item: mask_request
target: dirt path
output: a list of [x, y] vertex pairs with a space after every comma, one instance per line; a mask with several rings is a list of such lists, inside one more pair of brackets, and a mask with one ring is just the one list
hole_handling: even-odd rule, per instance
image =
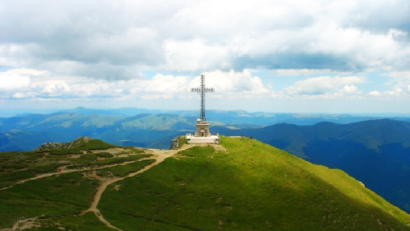
[[183, 147], [177, 150], [166, 150], [152, 149], [148, 149], [148, 154], [153, 154], [156, 161], [153, 163], [144, 167], [144, 168], [134, 173], [132, 173], [124, 177], [118, 178], [114, 178], [102, 183], [98, 188], [91, 205], [89, 209], [81, 213], [81, 216], [88, 212], [93, 212], [97, 217], [100, 221], [109, 227], [117, 230], [122, 231], [122, 230], [112, 225], [103, 217], [98, 208], [98, 206], [101, 196], [107, 187], [109, 185], [122, 180], [126, 178], [132, 177], [144, 172], [164, 161], [165, 159], [173, 156], [180, 151], [193, 147], [193, 145], [184, 145]]
[[[0, 189], [0, 191], [10, 188], [16, 185], [25, 183], [26, 182], [39, 179], [53, 176], [63, 174], [74, 172], [79, 172], [91, 170], [95, 170], [113, 167], [133, 163], [144, 160], [151, 159], [157, 160], [153, 163], [136, 172], [130, 174], [124, 177], [118, 178], [112, 178], [103, 182], [97, 189], [97, 191], [94, 197], [90, 208], [80, 214], [83, 215], [88, 212], [93, 212], [100, 221], [106, 225], [106, 226], [119, 231], [123, 231], [122, 230], [112, 225], [103, 217], [98, 208], [99, 202], [103, 193], [107, 187], [109, 185], [127, 178], [132, 177], [144, 172], [157, 165], [164, 161], [165, 159], [173, 156], [179, 152], [197, 145], [194, 144], [184, 144], [180, 149], [176, 150], [170, 150], [148, 149], [146, 154], [152, 154], [154, 157], [142, 158], [135, 161], [131, 161], [118, 164], [107, 165], [100, 167], [94, 167], [78, 169], [71, 169], [67, 170], [65, 169], [61, 172], [43, 174], [35, 177], [22, 180], [10, 186]], [[24, 230], [20, 228], [25, 224], [28, 223], [32, 224], [35, 218], [31, 218], [26, 220], [16, 221], [15, 226], [10, 230]]]
[[26, 182], [57, 175], [70, 173], [75, 172], [79, 172], [92, 170], [96, 170], [108, 168], [123, 165], [125, 165], [145, 160], [157, 158], [155, 156], [153, 157], [142, 158], [134, 161], [129, 161], [117, 164], [106, 165], [99, 167], [87, 167], [79, 169], [65, 169], [66, 166], [62, 167], [60, 167], [64, 170], [60, 172], [48, 173], [39, 175], [35, 177], [25, 179], [17, 182], [12, 185], [2, 188], [1, 187], [0, 191], [16, 186], [14, 185], [22, 184]]

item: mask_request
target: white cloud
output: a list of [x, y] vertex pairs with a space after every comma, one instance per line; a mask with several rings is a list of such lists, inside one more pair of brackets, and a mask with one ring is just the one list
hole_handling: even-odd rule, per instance
[[[0, 62], [7, 67], [16, 68], [24, 67], [45, 69], [53, 73], [113, 80], [140, 77], [138, 71], [145, 68], [166, 71], [199, 73], [203, 71], [224, 70], [234, 69], [238, 71], [251, 68], [284, 69], [301, 70], [302, 74], [307, 70], [389, 70], [398, 68], [409, 70], [410, 53], [408, 12], [410, 7], [405, 0], [389, 1], [380, 1], [376, 4], [372, 1], [325, 1], [321, 0], [295, 1], [271, 1], [265, 0], [251, 1], [215, 0], [183, 1], [110, 1], [90, 2], [72, 1], [67, 2], [22, 0], [20, 1], [2, 1], [0, 5], [2, 12], [0, 20], [3, 33], [0, 39]], [[25, 15], [30, 15], [30, 20], [21, 20]], [[389, 17], [379, 15], [386, 15], [385, 10], [389, 12]]]
[[400, 98], [409, 96], [410, 94], [409, 94], [410, 92], [406, 92], [406, 91], [400, 88], [394, 88], [396, 89], [381, 92], [379, 91], [372, 91], [368, 93], [369, 96], [378, 97], [382, 97], [383, 99], [388, 98]]
[[31, 69], [12, 69], [4, 72], [0, 72], [0, 89], [5, 90], [12, 90], [29, 87], [31, 82], [31, 78], [34, 76], [38, 76], [44, 74], [48, 72]]
[[400, 96], [402, 94], [403, 90], [400, 88], [398, 88], [392, 91], [386, 91], [385, 90], [384, 95], [391, 96]]
[[[69, 99], [111, 99], [134, 100], [194, 98], [195, 94], [189, 92], [189, 88], [199, 86], [199, 77], [191, 78], [204, 72], [208, 86], [217, 90], [208, 97], [223, 98], [274, 98], [297, 99], [313, 97], [323, 98], [388, 97], [392, 99], [410, 96], [410, 22], [408, 18], [410, 7], [406, 0], [381, 0], [376, 2], [368, 0], [308, 0], [304, 1], [254, 0], [235, 1], [231, 0], [188, 0], [166, 1], [161, 0], [143, 1], [120, 0], [86, 1], [75, 0], [63, 2], [52, 1], [21, 0], [17, 1], [0, 1], [0, 63], [0, 99], [21, 99], [28, 98], [46, 100]], [[377, 73], [388, 72], [389, 80], [382, 88], [379, 80], [372, 81], [370, 72]], [[284, 76], [273, 81], [268, 80], [269, 76]], [[31, 20], [22, 20], [28, 15]]]
[[323, 77], [309, 78], [305, 80], [298, 81], [294, 84], [284, 89], [287, 94], [291, 95], [325, 95], [332, 94], [338, 91], [340, 93], [344, 92], [349, 94], [353, 93], [357, 93], [358, 91], [357, 87], [352, 84], [360, 84], [365, 83], [366, 79], [363, 77], [354, 76], [344, 77], [333, 77], [325, 76]]
[[[265, 87], [260, 78], [256, 76], [252, 76], [252, 74], [249, 70], [245, 70], [241, 72], [230, 71], [228, 72], [219, 71], [209, 72], [205, 72], [206, 86], [215, 89], [215, 93], [210, 93], [217, 95], [228, 95], [231, 97], [242, 98], [253, 97], [257, 97], [265, 95], [271, 92], [270, 88]], [[189, 88], [194, 88], [199, 87], [200, 83], [200, 77], [198, 76], [189, 83]], [[213, 97], [212, 95], [209, 97]]]
[[356, 86], [352, 85], [345, 85], [343, 88], [343, 92], [347, 93], [348, 94], [355, 94], [359, 93], [358, 88]]
[[385, 86], [392, 89], [392, 90], [385, 94], [388, 95], [393, 95], [397, 96], [402, 95], [406, 95], [410, 96], [410, 71], [395, 71], [388, 73], [384, 74], [384, 76], [386, 76], [390, 78], [388, 82], [385, 83]]
[[327, 73], [334, 72], [330, 69], [309, 69], [303, 68], [305, 69], [276, 69], [271, 71], [270, 73], [275, 76], [305, 76], [323, 73]]
[[25, 98], [25, 95], [23, 93], [17, 92], [18, 93], [14, 93], [12, 96], [12, 98], [20, 99], [21, 98]]
[[385, 75], [395, 78], [399, 78], [410, 79], [410, 71], [395, 71], [393, 72], [388, 73]]
[[381, 92], [377, 91], [372, 91], [368, 93], [368, 95], [373, 96], [380, 96], [383, 94]]
[[[152, 99], [161, 98], [165, 99], [184, 98], [191, 98], [197, 96], [190, 92], [190, 88], [200, 87], [199, 76], [192, 78], [185, 76], [178, 76], [157, 74], [151, 79], [133, 79], [117, 81], [97, 80], [90, 78], [81, 77], [51, 76], [46, 72], [24, 69], [22, 70], [11, 70], [7, 72], [7, 76], [11, 73], [18, 73], [24, 77], [16, 79], [14, 87], [20, 87], [18, 92], [14, 91], [18, 88], [10, 89], [9, 93], [0, 94], [2, 98], [56, 98], [81, 99], [94, 98], [133, 99], [139, 98], [144, 99]], [[256, 97], [272, 93], [268, 87], [265, 87], [260, 78], [252, 75], [250, 71], [246, 70], [242, 72], [231, 71], [227, 72], [217, 71], [204, 73], [206, 77], [206, 86], [211, 87], [215, 89], [214, 96], [245, 97]], [[30, 80], [27, 76], [30, 81], [26, 81], [24, 73], [34, 74], [38, 75]], [[1, 75], [6, 76], [6, 74]]]
[[183, 76], [176, 76], [157, 74], [150, 80], [136, 80], [128, 81], [127, 84], [131, 84], [130, 92], [133, 96], [138, 97], [145, 99], [159, 99], [157, 98], [169, 99], [185, 97], [186, 93], [186, 89], [190, 78]]
[[204, 70], [212, 68], [225, 68], [229, 66], [226, 62], [227, 58], [228, 58], [226, 48], [221, 46], [215, 45], [211, 45], [205, 44], [204, 40], [197, 39], [186, 41], [165, 40], [164, 43], [165, 56], [166, 64], [162, 68], [166, 70], [177, 71], [193, 71]]

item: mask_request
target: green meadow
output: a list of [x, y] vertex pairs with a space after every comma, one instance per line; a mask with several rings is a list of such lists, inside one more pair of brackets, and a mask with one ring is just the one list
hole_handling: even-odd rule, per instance
[[183, 151], [141, 175], [121, 181], [119, 189], [109, 185], [103, 195], [99, 208], [106, 219], [115, 226], [124, 230], [305, 230], [410, 230], [407, 225], [410, 221], [410, 216], [389, 203], [340, 170], [332, 170], [322, 166], [314, 165], [268, 145], [248, 138], [221, 138], [222, 145], [227, 151], [217, 151], [212, 147], [196, 147]]
[[[31, 230], [59, 230], [63, 228], [67, 230], [111, 230], [98, 220], [94, 213], [86, 213], [80, 216], [81, 213], [89, 208], [96, 192], [97, 188], [101, 183], [96, 177], [89, 177], [93, 175], [109, 179], [113, 177], [123, 177], [139, 170], [155, 161], [154, 159], [140, 160], [146, 157], [152, 157], [151, 153], [146, 155], [144, 150], [130, 147], [117, 147], [117, 152], [109, 153], [109, 149], [115, 146], [96, 140], [90, 140], [88, 144], [77, 141], [83, 139], [79, 139], [62, 145], [72, 147], [64, 147], [57, 149], [40, 150], [29, 152], [6, 152], [0, 153], [0, 230], [4, 228], [11, 228], [16, 221], [31, 218], [36, 218], [36, 222], [40, 227], [32, 226]], [[15, 183], [49, 173], [53, 174], [42, 178], [30, 180], [19, 184]], [[60, 168], [72, 169], [76, 172], [66, 172]], [[122, 164], [113, 167], [105, 166], [114, 164]], [[91, 150], [96, 150], [100, 151], [92, 154]]]
[[[180, 152], [141, 174], [121, 180], [107, 186], [101, 197], [98, 209], [108, 222], [122, 230], [166, 231], [263, 230], [315, 230], [356, 230], [389, 231], [409, 230], [410, 215], [393, 206], [342, 171], [312, 164], [271, 146], [249, 138], [231, 138], [221, 137], [221, 146], [195, 146]], [[43, 152], [16, 152], [0, 153], [0, 167], [9, 171], [0, 175], [0, 183], [13, 186], [8, 188], [0, 188], [0, 229], [11, 228], [15, 222], [31, 218], [36, 220], [25, 230], [41, 230], [45, 231], [58, 230], [113, 230], [100, 221], [93, 212], [84, 212], [89, 209], [98, 188], [104, 180], [128, 176], [153, 163], [155, 159], [142, 159], [151, 156], [140, 149], [115, 147], [116, 153], [104, 147], [95, 152], [79, 149], [81, 154], [71, 153], [64, 151], [55, 155]], [[17, 184], [16, 182], [46, 173], [58, 173], [60, 167], [75, 170]], [[115, 166], [104, 166], [113, 163], [120, 163]]]

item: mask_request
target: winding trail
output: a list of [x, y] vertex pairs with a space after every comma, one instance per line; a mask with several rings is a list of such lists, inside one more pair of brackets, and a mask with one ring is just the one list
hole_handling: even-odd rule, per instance
[[[61, 172], [48, 173], [39, 175], [34, 177], [25, 179], [17, 182], [9, 186], [0, 189], [0, 191], [10, 188], [14, 187], [15, 185], [22, 184], [26, 182], [57, 175], [65, 174], [75, 172], [79, 172], [91, 170], [96, 170], [108, 168], [123, 165], [125, 165], [137, 162], [144, 160], [147, 160], [156, 158], [155, 156], [153, 157], [147, 157], [143, 158], [133, 161], [129, 161], [121, 163], [116, 164], [106, 165], [99, 167], [86, 167], [79, 169], [65, 169]], [[64, 166], [60, 167], [63, 168], [66, 166], [62, 167]]]
[[[156, 160], [151, 164], [146, 166], [140, 170], [136, 172], [130, 174], [124, 177], [111, 178], [102, 182], [102, 184], [98, 187], [92, 203], [90, 207], [86, 210], [81, 213], [80, 216], [90, 212], [94, 213], [98, 219], [108, 227], [119, 231], [123, 231], [122, 230], [110, 224], [102, 215], [98, 208], [101, 197], [107, 186], [114, 183], [130, 177], [133, 177], [148, 170], [164, 161], [166, 159], [173, 156], [179, 152], [190, 148], [198, 145], [192, 144], [184, 144], [181, 148], [174, 150], [147, 149], [146, 154], [151, 154], [154, 156], [139, 159], [134, 161], [130, 161], [122, 163], [102, 166], [103, 167], [92, 167], [77, 169], [65, 169], [60, 172], [50, 173], [39, 175], [35, 177], [30, 178], [19, 181], [14, 184], [0, 189], [0, 191], [8, 189], [14, 187], [15, 185], [22, 184], [26, 182], [57, 175], [70, 173], [75, 172], [81, 172], [91, 170], [96, 170], [129, 164], [145, 160], [154, 159]], [[24, 230], [20, 228], [22, 227], [17, 228], [17, 226], [21, 226], [30, 221], [31, 223], [37, 218], [31, 218], [26, 220], [16, 221], [15, 225], [11, 230]], [[11, 229], [1, 229], [4, 230], [9, 230]]]
[[193, 147], [195, 145], [190, 145], [184, 144], [180, 149], [176, 150], [166, 150], [152, 149], [148, 149], [148, 154], [153, 154], [156, 161], [153, 163], [144, 167], [144, 168], [136, 172], [130, 174], [124, 177], [118, 178], [114, 178], [104, 182], [98, 187], [92, 203], [89, 209], [83, 212], [79, 215], [83, 215], [88, 212], [93, 212], [99, 220], [107, 226], [111, 228], [115, 229], [119, 231], [123, 231], [122, 230], [110, 224], [102, 215], [98, 208], [99, 202], [103, 193], [107, 187], [109, 185], [127, 178], [135, 176], [148, 170], [162, 162], [167, 158], [171, 157], [183, 150]]

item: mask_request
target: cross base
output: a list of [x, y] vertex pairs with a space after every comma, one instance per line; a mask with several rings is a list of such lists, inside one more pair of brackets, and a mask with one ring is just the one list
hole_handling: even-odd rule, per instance
[[210, 125], [208, 121], [202, 121], [198, 119], [196, 125], [196, 133], [195, 131], [194, 137], [210, 137], [211, 135], [210, 130], [209, 132], [209, 127]]
[[218, 144], [219, 142], [219, 134], [213, 135], [212, 136], [209, 130], [209, 122], [205, 121], [200, 121], [202, 120], [198, 119], [196, 125], [197, 128], [195, 133], [194, 135], [190, 134], [187, 134], [186, 136], [186, 140], [187, 138], [189, 144], [202, 143], [211, 143]]

